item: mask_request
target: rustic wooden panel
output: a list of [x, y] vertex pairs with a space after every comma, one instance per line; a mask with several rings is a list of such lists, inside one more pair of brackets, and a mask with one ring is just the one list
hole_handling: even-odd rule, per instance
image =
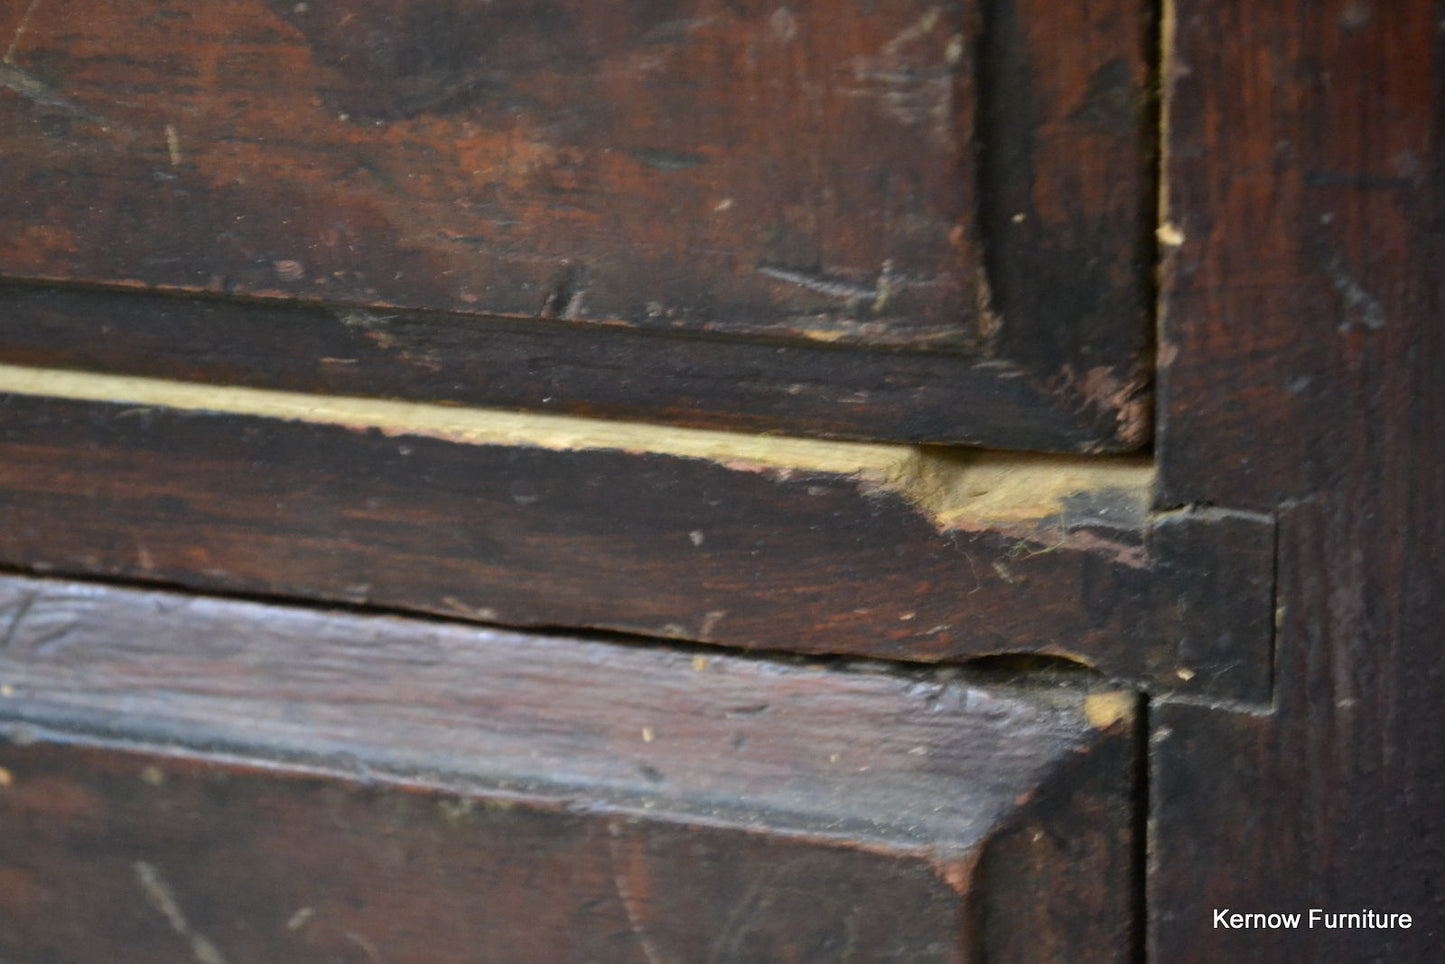
[[[1152, 128], [1142, 0], [1059, 5], [1041, 0], [884, 0], [870, 5], [823, 0], [785, 6], [728, 0], [540, 0], [503, 7], [428, 0], [349, 0], [339, 6], [232, 0], [198, 9], [172, 0], [116, 8], [99, 0], [15, 0], [0, 15], [0, 36], [12, 38], [0, 69], [0, 110], [15, 199], [0, 212], [0, 270], [11, 276], [360, 305], [425, 308], [602, 326], [947, 352], [960, 373], [979, 361], [1003, 361], [1031, 378], [1046, 414], [1085, 412], [1060, 448], [1138, 446], [1148, 437], [1148, 247], [1141, 229], [1151, 189], [1145, 153]], [[986, 408], [949, 413], [973, 428], [941, 432], [915, 425], [903, 436], [973, 442], [989, 420]], [[999, 381], [984, 368], [964, 380]]]
[[[0, 656], [0, 709], [14, 744], [0, 748], [0, 810], [8, 830], [0, 839], [0, 951], [29, 960], [176, 959], [473, 959], [478, 947], [523, 960], [786, 960], [853, 956], [865, 960], [1123, 960], [1130, 953], [1133, 697], [1120, 692], [985, 684], [984, 677], [902, 676], [540, 637], [475, 628], [10, 578], [0, 583], [7, 642]], [[164, 753], [55, 746], [62, 730], [100, 733], [112, 744], [166, 745]], [[254, 769], [195, 758], [194, 749], [248, 756]]]
[[0, 361], [298, 391], [445, 402], [710, 427], [837, 437], [964, 442], [1000, 449], [1110, 451], [1132, 448], [1149, 436], [1149, 410], [1143, 398], [1048, 384], [1014, 365], [997, 361], [963, 364], [953, 356], [727, 339], [672, 339], [649, 333], [391, 310], [379, 311], [12, 285], [0, 287]]
[[[1441, 5], [1413, 0], [1398, 3], [1181, 0], [1171, 32], [1169, 214], [1179, 247], [1170, 267], [1162, 356], [1161, 469], [1165, 498], [1280, 508], [1278, 672], [1273, 713], [1258, 715], [1169, 701], [1155, 708], [1154, 951], [1160, 960], [1428, 960], [1445, 942], [1445, 748], [1439, 726], [1445, 698], [1439, 628], [1445, 618], [1445, 397], [1439, 382], [1445, 240]], [[1213, 927], [1212, 908], [1243, 912], [1374, 911], [1414, 915], [1411, 929], [1236, 931]]]
[[[0, 433], [0, 558], [12, 565], [177, 584], [208, 590], [329, 599], [515, 625], [584, 626], [742, 646], [932, 661], [1007, 653], [1059, 654], [1153, 685], [1267, 700], [1272, 594], [1272, 532], [1269, 518], [1216, 511], [1145, 514], [1146, 489], [1088, 488], [1101, 466], [1092, 460], [995, 462], [875, 446], [834, 445], [829, 464], [777, 463], [747, 449], [650, 454], [627, 436], [598, 448], [554, 450], [520, 439], [503, 444], [466, 444], [407, 433], [158, 408], [149, 403], [96, 404], [16, 395], [6, 397]], [[848, 460], [857, 451], [898, 460], [872, 469]], [[1031, 504], [1029, 486], [1055, 482], [1063, 488]], [[953, 491], [965, 502], [959, 512], [929, 503]], [[1125, 462], [1120, 478], [1138, 480], [1141, 470]]]

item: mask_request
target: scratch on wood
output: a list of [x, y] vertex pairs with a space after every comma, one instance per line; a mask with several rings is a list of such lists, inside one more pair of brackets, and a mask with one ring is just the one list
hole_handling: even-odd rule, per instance
[[[1346, 308], [1356, 314], [1365, 327], [1371, 330], [1383, 330], [1387, 324], [1386, 313], [1380, 301], [1360, 284], [1346, 269], [1341, 259], [1337, 256], [1330, 259], [1325, 268], [1327, 276], [1342, 299]], [[1353, 323], [1346, 321], [1337, 326], [1340, 332], [1346, 332], [1353, 327]]]
[[724, 964], [738, 959], [742, 939], [747, 935], [750, 922], [771, 903], [773, 895], [773, 880], [781, 871], [776, 866], [752, 881], [740, 900], [734, 905], [711, 947], [707, 960], [709, 964]]
[[226, 964], [225, 958], [209, 940], [193, 930], [182, 911], [173, 891], [155, 866], [145, 861], [136, 861], [133, 866], [143, 892], [149, 904], [163, 915], [177, 934], [189, 940], [194, 958], [200, 964]]
[[385, 960], [371, 942], [362, 935], [354, 931], [347, 930], [345, 934], [346, 938], [361, 949], [373, 964], [386, 964]]
[[616, 822], [608, 825], [609, 835], [608, 840], [614, 886], [626, 913], [632, 931], [637, 940], [645, 958], [649, 964], [664, 964], [665, 960], [653, 945], [642, 924], [641, 919], [634, 905], [634, 899], [627, 882], [626, 875], [622, 870], [621, 839], [621, 831]]
[[897, 56], [905, 46], [930, 34], [936, 27], [940, 19], [941, 11], [938, 7], [931, 7], [922, 14], [916, 21], [890, 40], [883, 49], [886, 56]]
[[37, 105], [63, 111], [87, 121], [105, 130], [111, 130], [113, 126], [77, 103], [54, 91], [51, 87], [29, 73], [4, 61], [0, 66], [0, 87], [6, 88]]
[[815, 292], [850, 302], [869, 301], [874, 312], [882, 311], [893, 296], [903, 289], [935, 287], [938, 281], [908, 277], [895, 272], [892, 260], [885, 260], [880, 267], [876, 283], [872, 286], [862, 285], [825, 274], [766, 265], [758, 266], [757, 272], [773, 279], [796, 285]]
[[759, 266], [756, 271], [766, 276], [802, 287], [806, 289], [837, 298], [852, 300], [876, 300], [879, 293], [875, 287], [867, 287], [819, 275], [788, 269], [765, 266]]
[[704, 156], [696, 153], [671, 151], [650, 148], [628, 149], [627, 154], [639, 163], [652, 169], [671, 172], [695, 169], [708, 163], [708, 159]]
[[19, 21], [14, 35], [10, 44], [0, 61], [8, 65], [13, 63], [13, 58], [24, 34], [34, 13], [40, 4], [42, 0], [31, 0]]
[[877, 98], [894, 118], [911, 127], [932, 120], [935, 133], [948, 136], [954, 96], [954, 70], [963, 53], [965, 38], [956, 34], [950, 35], [942, 52], [942, 62], [930, 63], [905, 54], [905, 49], [933, 35], [941, 19], [941, 8], [931, 7], [916, 21], [886, 43], [876, 56], [855, 56], [852, 66], [858, 87], [847, 92], [851, 96]]
[[0, 639], [0, 653], [9, 649], [17, 634], [19, 629], [39, 595], [39, 591], [33, 591], [25, 594], [16, 607], [2, 639]]

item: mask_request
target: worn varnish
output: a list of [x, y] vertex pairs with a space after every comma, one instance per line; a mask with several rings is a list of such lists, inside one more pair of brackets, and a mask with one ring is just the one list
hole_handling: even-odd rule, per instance
[[[1278, 654], [1274, 707], [1264, 715], [1172, 699], [1154, 707], [1153, 947], [1157, 960], [1430, 960], [1445, 941], [1445, 746], [1440, 725], [1445, 696], [1439, 631], [1445, 617], [1445, 393], [1441, 389], [1445, 238], [1441, 6], [1437, 3], [1180, 0], [1170, 33], [1168, 217], [1178, 247], [1168, 266], [1161, 360], [1161, 478], [1164, 498], [1280, 509]], [[1213, 927], [1211, 908], [1254, 912], [1411, 913], [1411, 929], [1234, 931]]]
[[[13, 744], [1, 748], [0, 951], [25, 958], [312, 959], [372, 946], [371, 959], [473, 960], [477, 947], [525, 960], [775, 960], [844, 957], [884, 960], [1124, 960], [1132, 906], [1132, 696], [1115, 691], [986, 682], [986, 676], [922, 677], [695, 654], [394, 619], [10, 578], [0, 581], [6, 645], [0, 656], [0, 711]], [[66, 748], [64, 731], [117, 749]], [[249, 767], [223, 762], [216, 754], [256, 761]]]
[[[207, 590], [329, 599], [515, 625], [582, 626], [741, 646], [933, 661], [1012, 653], [1059, 654], [1147, 684], [1267, 700], [1272, 602], [1272, 525], [1266, 517], [1208, 509], [1150, 515], [1148, 463], [952, 454], [903, 447], [759, 439], [542, 419], [520, 420], [552, 434], [496, 433], [504, 417], [434, 406], [424, 412], [438, 422], [384, 420], [376, 404], [253, 393], [218, 394], [201, 387], [6, 369], [10, 389], [70, 392], [75, 399], [6, 395], [0, 435], [0, 558], [14, 566], [179, 584]], [[250, 405], [247, 415], [188, 410], [215, 404]]]
[[[1060, 412], [1080, 412], [1064, 439], [1021, 438], [1012, 447], [1133, 448], [1147, 439], [1148, 329], [1146, 314], [1149, 114], [1145, 3], [1129, 0], [1077, 5], [1032, 0], [761, 3], [544, 0], [503, 5], [387, 0], [302, 5], [243, 0], [197, 8], [167, 0], [118, 8], [92, 0], [14, 0], [0, 16], [0, 37], [12, 38], [0, 66], [0, 112], [14, 197], [0, 212], [0, 270], [8, 276], [371, 306], [423, 308], [656, 331], [943, 352], [960, 374], [981, 362], [1005, 365], [961, 376], [984, 385], [1026, 376], [1045, 425]], [[902, 436], [998, 444], [984, 404], [943, 429], [911, 424]], [[468, 340], [484, 355], [486, 326]], [[855, 435], [891, 431], [864, 421]], [[1016, 393], [1000, 384], [992, 407]]]

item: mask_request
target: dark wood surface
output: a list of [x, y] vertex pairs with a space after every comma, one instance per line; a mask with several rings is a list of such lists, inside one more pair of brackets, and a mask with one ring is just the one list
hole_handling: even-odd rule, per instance
[[[1435, 959], [1445, 937], [1445, 741], [1440, 733], [1445, 691], [1440, 642], [1445, 609], [1445, 395], [1440, 386], [1445, 239], [1441, 9], [1439, 3], [1181, 1], [1171, 39], [1169, 216], [1184, 239], [1167, 272], [1161, 367], [1161, 470], [1163, 499], [1280, 509], [1278, 662], [1272, 712], [1259, 715], [1169, 698], [1154, 707], [1153, 950], [1157, 960], [1367, 961]], [[1213, 928], [1212, 910], [1226, 907], [1242, 912], [1373, 911], [1414, 915], [1411, 929], [1236, 931]]]
[[[547, 65], [524, 36], [497, 61], [533, 98], [512, 103], [464, 42], [409, 48], [411, 3], [349, 5], [345, 24], [252, 0], [127, 30], [144, 12], [85, 19], [84, 2], [24, 3], [0, 11], [0, 94], [17, 202], [0, 209], [0, 361], [205, 382], [855, 438], [877, 437], [1098, 452], [1153, 442], [1154, 510], [1093, 492], [1046, 518], [948, 525], [875, 479], [647, 452], [477, 445], [356, 428], [17, 395], [0, 398], [0, 563], [12, 569], [7, 660], [49, 690], [6, 694], [15, 742], [0, 752], [0, 800], [22, 832], [0, 835], [0, 937], [31, 957], [114, 959], [83, 930], [103, 894], [95, 929], [184, 960], [224, 949], [284, 960], [305, 939], [323, 956], [377, 957], [369, 912], [421, 924], [380, 934], [405, 959], [423, 933], [458, 945], [503, 933], [497, 919], [436, 897], [492, 863], [503, 909], [538, 851], [576, 871], [543, 925], [512, 937], [521, 956], [588, 959], [841, 957], [1072, 959], [1119, 943], [1073, 944], [1078, 920], [1116, 927], [1119, 893], [1059, 884], [1059, 866], [1095, 882], [1117, 872], [1125, 838], [1071, 833], [1118, 817], [1128, 753], [1118, 732], [1053, 769], [1004, 824], [983, 822], [963, 891], [898, 827], [824, 838], [770, 804], [768, 830], [700, 813], [692, 794], [710, 771], [675, 760], [678, 792], [629, 769], [625, 792], [501, 789], [495, 775], [419, 777], [374, 752], [294, 750], [321, 722], [330, 665], [297, 679], [254, 661], [276, 638], [239, 633], [121, 637], [98, 626], [142, 626], [174, 607], [301, 624], [346, 671], [398, 704], [455, 688], [429, 663], [393, 692], [383, 661], [408, 646], [337, 617], [177, 595], [193, 591], [332, 602], [477, 623], [609, 629], [652, 639], [632, 647], [589, 641], [648, 679], [722, 656], [656, 639], [922, 662], [979, 660], [969, 675], [1062, 655], [1148, 692], [1149, 780], [1132, 802], [1148, 819], [1147, 954], [1156, 961], [1432, 960], [1445, 940], [1445, 678], [1438, 647], [1445, 616], [1445, 392], [1440, 391], [1445, 162], [1445, 8], [1436, 0], [1179, 0], [1161, 6], [1163, 124], [1148, 120], [1149, 19], [1135, 4], [994, 0], [932, 12], [890, 0], [813, 31], [820, 5], [781, 18], [746, 4], [650, 37], [640, 3], [608, 31], [557, 33], [587, 56]], [[954, 71], [950, 124], [929, 153], [890, 140], [878, 149], [917, 191], [890, 194], [825, 133], [804, 144], [761, 136], [800, 117], [806, 98], [748, 109], [740, 154], [646, 140], [660, 134], [703, 142], [724, 122], [704, 110], [666, 131], [650, 122], [683, 104], [742, 104], [738, 77], [688, 88], [718, 64], [685, 57], [768, 35], [798, 54], [786, 89], [862, 75], [891, 84], [945, 58]], [[636, 111], [544, 122], [608, 57], [653, 55], [667, 82], [638, 90]], [[1143, 235], [1154, 134], [1162, 143], [1157, 428], [1150, 427]], [[1411, 913], [1410, 930], [1226, 930], [1213, 924], [1221, 910]], [[453, 144], [484, 152], [557, 150], [470, 207]], [[870, 685], [969, 687], [985, 677], [869, 676], [738, 657], [738, 678], [787, 688], [808, 673]], [[914, 104], [860, 95], [821, 107], [845, 138], [905, 125]], [[817, 74], [826, 52], [866, 56], [887, 29], [907, 37], [901, 74]], [[523, 636], [437, 624], [471, 666]], [[657, 212], [734, 183], [733, 205], [681, 224]], [[604, 719], [585, 691], [515, 720]], [[171, 586], [170, 594], [36, 582], [19, 571]], [[496, 241], [526, 206], [560, 212], [510, 247]], [[472, 850], [434, 843], [464, 813], [485, 813]], [[666, 751], [654, 740], [592, 745], [593, 762]], [[213, 854], [235, 863], [257, 916], [229, 912], [242, 883], [215, 877]], [[698, 923], [696, 908], [742, 906], [758, 928], [754, 945], [719, 912]], [[232, 718], [214, 709], [259, 679], [275, 691]], [[903, 212], [934, 240], [890, 257]], [[924, 756], [891, 772], [901, 784], [942, 786]], [[229, 722], [273, 742], [186, 741]], [[123, 50], [209, 35], [139, 65]], [[364, 883], [403, 871], [414, 853], [415, 892]], [[790, 208], [836, 175], [857, 190]], [[285, 874], [231, 841], [297, 856]], [[970, 759], [1007, 776], [1035, 756]], [[824, 231], [846, 208], [874, 233]], [[444, 2], [415, 23], [455, 23], [463, 8]], [[896, 809], [883, 781], [859, 794], [889, 814]], [[515, 107], [506, 144], [483, 122]], [[750, 174], [771, 157], [788, 158], [786, 178]], [[966, 39], [956, 60], [939, 29], [947, 21]], [[612, 218], [606, 232], [585, 227], [586, 203]], [[799, 243], [799, 224], [847, 256]], [[713, 737], [760, 723], [723, 716]], [[532, 12], [599, 15], [562, 2]]]
[[174, 584], [208, 591], [333, 600], [512, 625], [588, 627], [746, 647], [932, 661], [1002, 654], [1056, 654], [1141, 683], [1259, 700], [1267, 698], [1272, 596], [1272, 525], [1267, 517], [1213, 510], [1146, 515], [1130, 493], [1082, 492], [1039, 520], [939, 522], [902, 495], [845, 472], [772, 470], [741, 458], [713, 460], [614, 450], [558, 451], [523, 445], [477, 445], [282, 420], [6, 395], [0, 432], [0, 561], [16, 567]]
[[[571, 367], [588, 358], [599, 331], [726, 335], [792, 344], [921, 350], [957, 374], [959, 393], [926, 362], [858, 364], [931, 385], [901, 405], [915, 414], [896, 429], [900, 408], [881, 398], [882, 418], [863, 417], [879, 379], [855, 371], [824, 389], [848, 400], [826, 417], [825, 431], [1064, 450], [1138, 448], [1148, 437], [1150, 240], [1144, 227], [1152, 193], [1148, 4], [1135, 0], [1060, 5], [1041, 0], [760, 3], [543, 0], [501, 8], [419, 0], [350, 0], [321, 9], [249, 0], [198, 11], [171, 0], [114, 10], [94, 0], [14, 1], [0, 11], [0, 37], [12, 38], [0, 67], [0, 108], [13, 195], [0, 212], [0, 271], [9, 277], [318, 302], [343, 308], [424, 308], [513, 319], [503, 347], [539, 320], [579, 331]], [[739, 362], [689, 343], [665, 348], [717, 382], [701, 402], [813, 432], [826, 398], [794, 417], [730, 390]], [[649, 408], [648, 396], [570, 377], [570, 406]], [[468, 351], [449, 365], [486, 355], [494, 323], [469, 326]], [[543, 378], [488, 403], [528, 404]], [[217, 337], [202, 318], [189, 316], [183, 340]], [[668, 367], [628, 347], [638, 372]]]
[[1128, 957], [1133, 908], [1133, 694], [1048, 681], [1032, 686], [979, 674], [921, 675], [679, 652], [371, 616], [13, 578], [0, 581], [0, 713], [11, 742], [1, 748], [0, 953], [23, 960], [448, 960], [1115, 960]]
[[963, 442], [999, 449], [1108, 452], [1134, 448], [1148, 437], [1150, 411], [1146, 393], [1099, 381], [1039, 378], [1015, 364], [997, 360], [969, 361], [937, 353], [866, 351], [858, 348], [724, 338], [675, 338], [609, 328], [581, 329], [564, 323], [326, 307], [18, 285], [0, 286], [0, 362], [320, 393], [463, 404], [712, 428], [834, 437]]
[[[16, 275], [622, 322], [644, 327], [852, 337], [868, 343], [968, 345], [976, 340], [980, 256], [973, 224], [976, 8], [971, 4], [889, 0], [870, 5], [809, 3], [780, 8], [759, 3], [539, 0], [505, 7], [413, 0], [353, 0], [316, 8], [252, 0], [197, 10], [169, 0], [114, 11], [89, 0], [57, 0], [31, 10], [9, 64], [9, 149], [26, 192], [6, 212], [2, 265]], [[15, 2], [9, 31], [28, 9]]]

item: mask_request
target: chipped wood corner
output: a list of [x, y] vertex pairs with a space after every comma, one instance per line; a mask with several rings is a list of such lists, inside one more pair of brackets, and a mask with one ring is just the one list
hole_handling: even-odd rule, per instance
[[531, 447], [560, 451], [611, 451], [712, 461], [734, 471], [764, 472], [784, 477], [813, 474], [851, 477], [868, 492], [893, 494], [911, 503], [941, 530], [1008, 530], [1022, 533], [1051, 526], [1066, 515], [1071, 499], [1108, 498], [1125, 507], [1129, 517], [1142, 519], [1148, 510], [1154, 477], [1152, 461], [1137, 457], [1112, 458], [997, 452], [908, 445], [833, 441], [729, 432], [382, 399], [323, 395], [0, 364], [0, 392], [75, 400], [304, 422], [400, 436], [424, 436], [462, 444]]
[[1125, 690], [1089, 693], [1085, 698], [1083, 708], [1085, 716], [1091, 726], [1097, 730], [1108, 730], [1120, 723], [1132, 724], [1135, 713], [1135, 705], [1138, 698], [1135, 693]]
[[963, 451], [913, 446], [885, 486], [901, 494], [928, 515], [941, 530], [1019, 529], [1045, 525], [1066, 515], [1069, 500], [1087, 496], [1110, 496], [1127, 505], [1132, 517], [1143, 518], [1148, 507], [1153, 478], [1152, 463], [1145, 459]]

